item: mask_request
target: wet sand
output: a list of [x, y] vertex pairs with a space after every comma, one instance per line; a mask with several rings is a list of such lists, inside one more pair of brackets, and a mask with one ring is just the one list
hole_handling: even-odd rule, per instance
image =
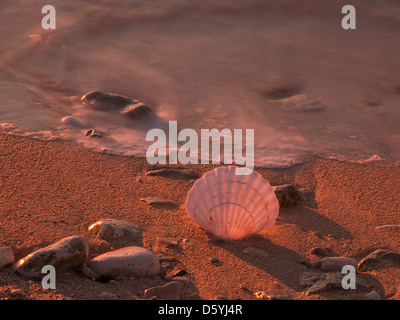
[[[359, 260], [380, 247], [400, 252], [399, 230], [374, 230], [379, 225], [400, 224], [400, 168], [388, 165], [368, 164], [354, 164], [330, 160], [317, 159], [288, 169], [256, 169], [273, 185], [291, 183], [298, 187], [312, 190], [305, 199], [292, 208], [281, 208], [278, 220], [275, 225], [247, 240], [234, 242], [220, 241], [209, 236], [187, 217], [184, 207], [186, 196], [194, 182], [188, 179], [144, 176], [145, 172], [152, 168], [143, 158], [127, 157], [95, 153], [67, 142], [44, 142], [22, 137], [0, 135], [0, 246], [10, 246], [17, 260], [66, 236], [81, 235], [88, 240], [90, 247], [89, 259], [113, 249], [107, 241], [97, 239], [88, 232], [88, 226], [102, 218], [118, 218], [134, 224], [142, 230], [144, 246], [159, 255], [174, 257], [176, 261], [163, 261], [162, 275], [169, 276], [185, 269], [192, 283], [182, 289], [182, 299], [187, 299], [196, 292], [204, 299], [215, 299], [222, 296], [231, 299], [256, 299], [254, 293], [263, 290], [271, 295], [296, 299], [363, 299], [365, 291], [335, 289], [311, 295], [304, 294], [305, 288], [300, 285], [299, 278], [303, 272], [313, 272], [301, 261], [318, 259], [309, 252], [314, 246], [331, 247], [338, 255], [351, 257]], [[57, 275], [57, 290], [42, 290], [39, 280], [30, 280], [13, 273], [8, 265], [0, 270], [0, 299], [142, 299], [145, 289], [167, 283], [162, 277], [115, 280], [107, 283], [93, 281], [77, 271]], [[400, 271], [398, 267], [388, 266], [368, 273], [373, 280], [370, 290], [375, 289], [383, 294], [385, 299], [400, 299]], [[145, 196], [158, 196], [176, 201], [181, 206], [176, 209], [154, 208], [139, 200]], [[248, 255], [242, 251], [246, 246], [261, 249], [270, 254], [267, 258]], [[176, 238], [180, 243], [175, 247], [167, 247], [156, 242], [157, 236]], [[191, 166], [202, 174], [215, 166]], [[16, 296], [11, 290], [21, 288], [23, 293]], [[221, 263], [217, 265], [210, 262], [210, 258], [218, 258]]]

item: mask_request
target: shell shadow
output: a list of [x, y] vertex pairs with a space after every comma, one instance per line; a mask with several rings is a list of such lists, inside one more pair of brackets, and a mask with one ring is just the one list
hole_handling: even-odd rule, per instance
[[[281, 282], [288, 287], [297, 291], [303, 290], [299, 283], [298, 275], [309, 270], [306, 266], [301, 264], [305, 257], [290, 249], [274, 243], [261, 235], [257, 234], [246, 240], [234, 241], [227, 241], [216, 239], [210, 239], [210, 242], [214, 245], [223, 248], [240, 259], [271, 275], [274, 278]], [[268, 257], [262, 257], [246, 253], [243, 250], [247, 247], [253, 247], [265, 251], [268, 255]]]
[[303, 205], [296, 205], [295, 207], [287, 208], [280, 208], [279, 217], [280, 223], [293, 224], [299, 226], [307, 231], [315, 232], [317, 236], [324, 239], [328, 236], [338, 240], [343, 239], [353, 239], [353, 235], [347, 230], [342, 226], [333, 220], [319, 213], [311, 206], [311, 207]]

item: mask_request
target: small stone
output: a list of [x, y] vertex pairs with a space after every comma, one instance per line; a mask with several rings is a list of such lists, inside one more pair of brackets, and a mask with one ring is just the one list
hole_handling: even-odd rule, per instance
[[244, 253], [261, 257], [265, 257], [264, 258], [269, 256], [266, 252], [260, 249], [252, 247], [246, 247], [243, 251]]
[[20, 288], [15, 288], [17, 289], [12, 289], [10, 293], [12, 295], [23, 295], [24, 293], [24, 291]]
[[362, 272], [377, 269], [385, 264], [389, 264], [395, 266], [400, 266], [400, 254], [389, 250], [383, 249], [378, 249], [373, 252], [361, 260], [358, 265], [358, 270]]
[[186, 270], [181, 270], [177, 272], [172, 276], [172, 278], [179, 277], [189, 274], [188, 273]]
[[273, 186], [273, 191], [274, 191], [279, 202], [279, 206], [282, 207], [291, 207], [296, 205], [299, 199], [299, 194], [298, 190], [295, 186], [288, 184], [283, 184], [285, 185]]
[[85, 136], [91, 138], [95, 137], [96, 138], [100, 138], [105, 136], [105, 133], [102, 132], [97, 130], [91, 129], [90, 129], [85, 132]]
[[82, 103], [91, 108], [100, 111], [121, 111], [126, 107], [130, 105], [138, 103], [138, 101], [129, 97], [124, 96], [116, 94], [97, 91], [93, 91], [86, 94], [81, 98]]
[[122, 237], [126, 237], [135, 240], [137, 246], [142, 243], [142, 237], [141, 232], [139, 228], [131, 224], [121, 220], [109, 218], [110, 219], [103, 219], [96, 222], [89, 226], [88, 230], [101, 239], [108, 241], [113, 239], [117, 239]]
[[14, 269], [24, 277], [42, 277], [41, 269], [46, 265], [50, 265], [54, 266], [57, 272], [64, 272], [68, 270], [77, 269], [82, 267], [88, 255], [89, 247], [87, 240], [85, 238], [78, 236], [72, 236], [64, 238], [57, 242], [51, 245], [33, 252], [20, 260], [14, 265]]
[[[318, 293], [335, 289], [341, 289], [344, 291], [351, 292], [354, 290], [347, 290], [342, 287], [343, 274], [339, 271], [335, 271], [333, 272], [326, 272], [322, 273], [308, 272], [303, 273], [300, 277], [300, 284], [303, 286], [308, 288], [305, 293], [306, 295]], [[357, 274], [356, 278], [356, 288], [355, 290], [363, 292], [369, 292], [373, 287], [377, 292], [381, 291], [384, 292], [384, 289], [376, 278], [368, 274]]]
[[158, 207], [167, 206], [165, 207], [175, 208], [179, 207], [179, 204], [174, 201], [171, 200], [158, 197], [144, 197], [139, 200], [146, 202], [151, 206]]
[[67, 116], [61, 119], [62, 123], [68, 126], [81, 127], [82, 127], [82, 125], [78, 118], [71, 116]]
[[157, 237], [157, 242], [165, 245], [175, 246], [178, 245], [178, 241], [175, 239], [171, 238]]
[[319, 101], [304, 94], [296, 94], [296, 95], [278, 100], [274, 101], [276, 105], [283, 110], [286, 110], [292, 112], [320, 112], [326, 109], [327, 107]]
[[377, 292], [375, 291], [371, 291], [371, 292], [365, 295], [366, 300], [382, 300], [382, 299], [381, 295]]
[[121, 112], [122, 115], [127, 116], [132, 119], [136, 119], [141, 118], [152, 116], [155, 114], [152, 108], [143, 103], [139, 102], [134, 104], [133, 104], [126, 107]]
[[135, 246], [127, 247], [111, 251], [96, 257], [89, 262], [87, 266], [90, 269], [101, 277], [133, 276], [152, 277], [160, 272], [160, 264], [158, 259], [154, 253], [147, 249]]
[[180, 300], [181, 285], [177, 282], [174, 281], [162, 286], [153, 287], [146, 290], [145, 289], [144, 295], [144, 299], [149, 299], [154, 296], [166, 300]]
[[358, 264], [357, 260], [347, 257], [326, 257], [324, 258], [319, 260], [312, 263], [313, 265], [323, 271], [341, 271], [344, 266], [349, 265], [353, 266], [356, 270]]
[[332, 257], [337, 255], [335, 253], [331, 248], [327, 247], [316, 247], [312, 249], [311, 249], [310, 253], [316, 255], [324, 257]]
[[179, 176], [190, 179], [196, 179], [200, 178], [200, 174], [197, 171], [189, 169], [168, 169], [164, 168], [164, 169], [153, 170], [146, 172], [146, 176]]
[[227, 296], [217, 296], [216, 299], [219, 300], [229, 300]]
[[5, 266], [14, 262], [14, 255], [10, 247], [0, 247], [0, 269]]

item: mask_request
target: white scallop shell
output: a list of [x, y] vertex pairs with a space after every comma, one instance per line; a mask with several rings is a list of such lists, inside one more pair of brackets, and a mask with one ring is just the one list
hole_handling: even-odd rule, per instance
[[239, 168], [235, 166], [223, 166], [206, 173], [203, 177], [197, 180], [188, 194], [187, 199], [185, 204], [187, 213], [190, 219], [198, 224], [201, 228], [217, 237], [229, 240], [238, 240], [247, 238], [256, 233], [272, 225], [277, 217], [279, 212], [279, 203], [275, 194], [269, 183], [259, 174], [254, 171], [247, 175], [237, 175], [235, 170]]
[[0, 247], [0, 268], [2, 268], [4, 266], [14, 262], [14, 256], [12, 251], [11, 248], [7, 247]]

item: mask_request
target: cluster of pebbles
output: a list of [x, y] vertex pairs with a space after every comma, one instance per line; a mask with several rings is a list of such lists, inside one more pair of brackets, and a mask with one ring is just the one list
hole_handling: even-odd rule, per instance
[[[8, 265], [12, 265], [12, 271], [17, 273], [23, 277], [33, 279], [43, 277], [42, 270], [45, 265], [53, 265], [57, 273], [75, 271], [80, 272], [94, 281], [98, 281], [129, 277], [134, 278], [139, 277], [150, 278], [159, 277], [166, 262], [165, 257], [158, 256], [152, 251], [143, 246], [142, 232], [139, 228], [125, 221], [111, 218], [98, 220], [87, 228], [93, 236], [111, 243], [120, 240], [129, 239], [129, 245], [99, 255], [88, 261], [89, 253], [89, 243], [84, 237], [76, 235], [64, 238], [46, 247], [37, 250], [15, 262], [13, 251], [8, 247], [0, 247], [0, 269]], [[301, 261], [311, 270], [300, 275], [299, 283], [305, 288], [304, 295], [316, 294], [334, 289], [342, 289], [342, 267], [351, 266], [357, 271], [356, 288], [364, 293], [365, 300], [381, 300], [384, 296], [384, 289], [365, 272], [371, 271], [388, 264], [400, 267], [400, 254], [386, 249], [378, 249], [359, 261], [349, 257], [338, 257], [330, 247], [315, 247], [309, 253], [320, 258], [314, 261]], [[177, 300], [181, 298], [182, 287], [189, 285], [191, 281], [184, 270], [169, 277], [163, 277], [168, 283], [146, 289], [143, 294], [143, 299], [154, 299]], [[273, 187], [281, 207], [291, 207], [307, 195], [307, 190], [299, 189], [292, 185], [282, 185]], [[193, 170], [167, 169], [147, 171], [146, 176], [166, 176], [177, 175], [190, 179], [196, 179], [201, 176]], [[267, 291], [251, 292], [256, 299], [264, 300], [283, 299], [289, 299], [292, 297], [279, 297], [272, 295]], [[243, 252], [261, 259], [270, 257], [267, 252], [253, 247], [246, 247]], [[159, 198], [142, 198], [151, 206], [163, 205], [175, 205], [171, 200]], [[177, 246], [179, 241], [173, 238], [156, 237], [158, 243], [167, 246]], [[213, 257], [209, 261], [217, 267], [222, 262], [217, 258]], [[189, 299], [201, 299], [198, 294], [193, 294]], [[218, 297], [218, 299], [227, 299], [227, 297]], [[245, 286], [242, 290], [249, 290]], [[181, 242], [189, 241], [185, 239]]]

